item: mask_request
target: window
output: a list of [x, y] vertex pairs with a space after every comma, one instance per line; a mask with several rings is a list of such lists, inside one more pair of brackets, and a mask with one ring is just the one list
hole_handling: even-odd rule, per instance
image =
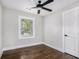
[[19, 16], [19, 25], [18, 29], [19, 33], [19, 39], [25, 39], [30, 38], [34, 38], [35, 34], [35, 24], [34, 26], [35, 22], [33, 18], [31, 18]]

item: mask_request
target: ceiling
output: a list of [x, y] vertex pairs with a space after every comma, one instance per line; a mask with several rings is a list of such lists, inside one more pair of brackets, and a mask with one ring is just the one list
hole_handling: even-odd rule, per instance
[[[30, 11], [30, 8], [36, 6], [38, 0], [1, 0], [1, 2], [3, 5], [4, 6], [8, 8], [15, 9], [16, 10], [20, 10], [25, 12], [29, 12], [35, 14], [37, 14], [37, 9], [31, 9]], [[53, 0], [55, 1], [45, 6], [46, 7], [52, 9], [54, 11], [50, 12], [46, 11], [41, 9], [41, 11], [40, 15], [43, 16], [48, 15], [46, 14], [52, 13], [58, 10], [59, 10], [64, 7], [78, 0]], [[48, 0], [42, 0], [42, 3], [46, 1]]]

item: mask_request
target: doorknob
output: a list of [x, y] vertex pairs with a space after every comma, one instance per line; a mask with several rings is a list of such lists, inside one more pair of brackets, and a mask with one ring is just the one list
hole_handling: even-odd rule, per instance
[[65, 34], [64, 36], [67, 37], [69, 35]]

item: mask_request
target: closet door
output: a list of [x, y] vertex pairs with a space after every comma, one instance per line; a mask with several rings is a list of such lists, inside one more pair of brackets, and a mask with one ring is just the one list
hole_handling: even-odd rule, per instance
[[79, 57], [78, 50], [78, 14], [77, 10], [79, 9], [74, 9], [64, 12], [63, 16], [64, 20], [64, 42], [65, 48], [65, 52], [75, 56]]

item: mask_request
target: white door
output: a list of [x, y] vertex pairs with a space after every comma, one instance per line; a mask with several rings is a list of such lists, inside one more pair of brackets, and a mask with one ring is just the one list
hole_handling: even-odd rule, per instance
[[64, 21], [63, 25], [64, 23], [64, 42], [65, 52], [75, 56], [78, 57], [79, 56], [78, 51], [78, 13], [76, 9], [72, 9], [74, 10], [71, 10], [64, 12], [63, 17]]

